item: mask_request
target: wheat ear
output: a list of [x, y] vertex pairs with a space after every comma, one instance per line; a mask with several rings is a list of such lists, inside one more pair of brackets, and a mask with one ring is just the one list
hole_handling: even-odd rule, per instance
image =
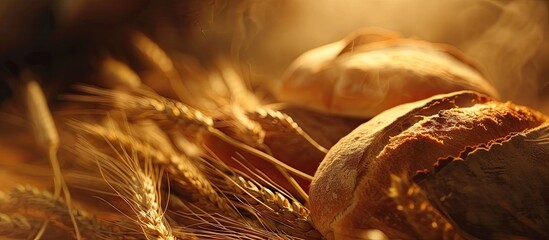
[[282, 232], [292, 236], [300, 237], [308, 239], [320, 239], [321, 235], [312, 225], [309, 218], [309, 210], [298, 201], [287, 194], [281, 191], [275, 186], [268, 188], [258, 182], [253, 180], [245, 174], [229, 168], [220, 160], [208, 159], [209, 166], [205, 171], [211, 182], [215, 186], [228, 197], [234, 201], [237, 206], [241, 207], [248, 212], [254, 215], [261, 221], [266, 221], [266, 225], [276, 231]]
[[120, 146], [127, 150], [133, 149], [140, 158], [150, 156], [152, 163], [155, 165], [164, 167], [170, 175], [171, 180], [177, 182], [180, 187], [188, 194], [196, 195], [191, 198], [198, 205], [207, 209], [220, 210], [229, 215], [235, 216], [234, 209], [230, 205], [226, 199], [218, 195], [201, 171], [196, 167], [196, 163], [192, 161], [185, 155], [179, 154], [172, 149], [166, 146], [162, 148], [156, 147], [149, 143], [136, 137], [131, 131], [122, 131], [110, 117], [105, 126], [97, 124], [93, 124], [81, 122], [71, 122], [72, 126], [82, 132], [90, 134], [95, 137], [110, 143], [114, 146]]
[[270, 190], [270, 189], [250, 180], [247, 180], [240, 176], [233, 176], [233, 191], [235, 191], [236, 198], [250, 205], [253, 210], [260, 216], [270, 219], [275, 225], [276, 229], [292, 236], [305, 238], [309, 239], [314, 238], [321, 238], [320, 234], [311, 224], [309, 218], [309, 211], [295, 199], [289, 199], [279, 192]]
[[108, 86], [113, 88], [136, 89], [142, 86], [141, 80], [138, 74], [133, 71], [127, 64], [117, 60], [109, 56], [107, 56], [101, 60], [99, 68], [100, 79], [104, 79], [108, 80], [103, 83]]
[[197, 237], [203, 237], [209, 239], [321, 239], [321, 235], [312, 226], [308, 220], [308, 210], [295, 199], [291, 200], [278, 192], [274, 192], [256, 183], [248, 182], [242, 177], [235, 179], [231, 178], [235, 176], [223, 176], [212, 180], [215, 186], [221, 191], [225, 193], [243, 213], [243, 217], [249, 217], [258, 221], [244, 222], [240, 219], [235, 219], [230, 217], [204, 211], [191, 205], [180, 199], [172, 199], [169, 204], [173, 204], [173, 209], [182, 209], [182, 211], [175, 210], [176, 215], [191, 223], [180, 230], [184, 230], [184, 233], [191, 232]]
[[164, 51], [153, 41], [144, 34], [140, 32], [134, 32], [130, 37], [130, 42], [134, 47], [141, 55], [142, 59], [160, 70], [167, 75], [173, 75], [169, 77], [175, 77], [174, 73], [175, 69], [172, 61]]
[[[226, 59], [220, 58], [215, 61], [223, 80], [226, 85], [229, 92], [230, 101], [229, 107], [230, 111], [227, 115], [231, 117], [235, 123], [233, 126], [240, 130], [241, 134], [235, 134], [235, 138], [245, 140], [243, 141], [247, 146], [253, 146], [256, 148], [260, 149], [269, 154], [263, 154], [274, 160], [278, 161], [273, 155], [268, 146], [263, 143], [265, 138], [266, 133], [262, 125], [250, 118], [251, 117], [245, 113], [252, 109], [260, 108], [260, 103], [255, 94], [252, 93], [249, 88], [245, 86], [244, 81]], [[289, 172], [290, 172], [288, 168], [275, 164], [276, 169], [280, 172], [285, 179], [291, 184], [301, 197], [307, 201], [308, 195], [301, 187]], [[316, 144], [315, 147], [320, 145]], [[310, 137], [308, 140], [312, 140]]]
[[114, 191], [125, 201], [135, 214], [136, 218], [134, 219], [141, 227], [147, 239], [175, 239], [171, 231], [171, 228], [164, 216], [161, 206], [160, 183], [162, 176], [162, 170], [154, 167], [148, 158], [140, 160], [133, 150], [127, 151], [123, 149], [119, 152], [114, 145], [112, 149], [118, 157], [114, 158], [96, 149], [94, 145], [90, 144], [87, 140], [80, 138], [77, 143], [76, 147], [81, 156], [97, 162], [101, 174], [105, 181], [110, 184]]
[[[54, 178], [54, 195], [57, 199], [63, 193], [66, 200], [69, 213], [72, 211], [70, 203], [71, 201], [71, 196], [68, 188], [64, 180], [58, 158], [57, 157], [57, 153], [59, 146], [59, 136], [45, 97], [40, 85], [36, 82], [35, 77], [32, 73], [27, 70], [22, 73], [22, 79], [25, 83], [24, 90], [25, 102], [27, 105], [28, 113], [28, 117], [31, 121], [33, 132], [37, 138], [39, 145], [46, 150], [52, 167]], [[76, 238], [80, 240], [80, 235], [76, 221], [71, 213], [70, 215], [76, 234]], [[37, 234], [36, 239], [40, 238], [47, 225], [48, 221], [45, 221], [40, 230]]]
[[[11, 210], [18, 209], [23, 209], [26, 214], [37, 219], [44, 218], [50, 218], [66, 227], [71, 227], [71, 215], [75, 219], [81, 228], [82, 237], [89, 239], [97, 238], [110, 239], [127, 239], [123, 236], [131, 236], [132, 229], [136, 227], [123, 222], [113, 223], [115, 222], [106, 222], [90, 216], [87, 212], [73, 207], [70, 213], [66, 203], [61, 199], [57, 199], [50, 193], [46, 191], [38, 189], [32, 186], [28, 186], [18, 185], [11, 190], [7, 195], [4, 194], [2, 198], [2, 204]], [[135, 235], [135, 229], [132, 234]]]
[[[225, 59], [220, 57], [216, 61], [216, 66], [220, 75], [220, 79], [228, 94], [225, 99], [218, 96], [214, 99], [222, 109], [222, 119], [229, 118], [228, 122], [232, 122], [231, 127], [238, 129], [234, 137], [249, 145], [260, 148], [269, 149], [263, 143], [265, 136], [265, 132], [261, 126], [257, 122], [253, 121], [245, 114], [248, 110], [261, 106], [258, 98], [249, 89], [244, 83], [244, 81], [235, 70], [233, 66]], [[215, 80], [210, 77], [210, 82]]]
[[250, 89], [245, 83], [244, 79], [237, 73], [235, 69], [227, 59], [222, 58], [218, 58], [216, 61], [216, 66], [229, 94], [228, 105], [232, 105], [237, 106], [245, 110], [254, 109], [261, 105], [258, 98]]
[[199, 111], [180, 102], [168, 99], [158, 96], [145, 96], [132, 94], [121, 91], [102, 89], [95, 87], [79, 85], [75, 88], [90, 95], [67, 95], [66, 98], [75, 101], [95, 103], [101, 104], [110, 107], [115, 107], [126, 111], [129, 117], [133, 116], [142, 119], [152, 119], [158, 121], [166, 120], [169, 123], [184, 126], [184, 130], [195, 128], [201, 130], [205, 130], [213, 127], [214, 119]]
[[317, 142], [308, 134], [288, 115], [279, 111], [265, 108], [258, 108], [253, 111], [247, 112], [246, 114], [251, 120], [259, 123], [265, 130], [269, 132], [290, 133], [296, 134], [302, 137], [314, 147], [325, 154], [329, 151]]
[[232, 217], [215, 212], [210, 212], [194, 205], [174, 195], [170, 195], [170, 201], [171, 213], [178, 223], [183, 223], [183, 226], [174, 228], [174, 235], [178, 236], [181, 235], [185, 236], [191, 234], [195, 237], [201, 239], [283, 239], [284, 235], [272, 232], [266, 229], [260, 224], [244, 215], [238, 218]]
[[152, 67], [160, 71], [168, 80], [179, 99], [188, 99], [190, 91], [183, 83], [181, 76], [177, 69], [175, 67], [174, 63], [165, 51], [163, 51], [161, 47], [143, 33], [139, 32], [135, 32], [130, 37], [130, 43], [138, 54], [143, 62]]
[[228, 136], [214, 127], [214, 123], [213, 119], [200, 111], [192, 108], [180, 102], [160, 97], [137, 96], [118, 91], [112, 91], [104, 90], [92, 87], [80, 86], [79, 89], [93, 95], [89, 96], [71, 96], [72, 100], [100, 103], [112, 106], [116, 106], [127, 111], [130, 116], [141, 118], [150, 118], [154, 120], [165, 120], [185, 129], [193, 127], [206, 131], [217, 137], [227, 143], [241, 150], [267, 161], [275, 166], [287, 179], [300, 194], [305, 199], [309, 198], [307, 194], [289, 173], [309, 181], [313, 180], [311, 176], [284, 163], [272, 156], [240, 142]]
[[260, 124], [255, 121], [253, 121], [247, 116], [242, 108], [236, 105], [231, 105], [224, 113], [220, 121], [215, 124], [219, 126], [224, 125], [229, 125], [230, 129], [234, 131], [230, 136], [235, 138], [246, 144], [254, 147], [268, 152], [268, 147], [264, 143], [266, 133]]

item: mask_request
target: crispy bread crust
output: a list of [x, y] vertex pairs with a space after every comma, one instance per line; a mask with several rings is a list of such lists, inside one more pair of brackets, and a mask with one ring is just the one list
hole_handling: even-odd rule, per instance
[[544, 116], [527, 108], [516, 106], [510, 103], [500, 103], [476, 92], [463, 91], [449, 94], [438, 95], [428, 99], [395, 107], [382, 113], [356, 129], [337, 143], [330, 151], [324, 159], [316, 173], [310, 188], [310, 206], [313, 223], [325, 236], [332, 236], [334, 231], [344, 231], [344, 228], [361, 229], [375, 228], [384, 231], [391, 237], [406, 238], [415, 237], [410, 230], [392, 202], [387, 199], [386, 194], [390, 184], [390, 173], [414, 175], [417, 171], [432, 170], [434, 165], [439, 159], [451, 156], [459, 156], [466, 148], [488, 143], [492, 140], [538, 126], [547, 120]]

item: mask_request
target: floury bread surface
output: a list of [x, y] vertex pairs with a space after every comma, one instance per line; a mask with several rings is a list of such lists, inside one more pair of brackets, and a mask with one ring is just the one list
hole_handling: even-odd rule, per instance
[[[446, 168], [449, 161], [458, 159], [467, 161], [468, 154], [472, 154], [479, 149], [491, 149], [492, 145], [499, 144], [520, 135], [547, 125], [547, 117], [528, 108], [495, 101], [484, 95], [468, 91], [463, 91], [442, 95], [438, 95], [431, 98], [395, 107], [380, 114], [356, 129], [337, 143], [328, 153], [316, 173], [310, 189], [310, 206], [312, 221], [321, 233], [329, 238], [334, 238], [339, 234], [364, 229], [379, 229], [392, 238], [414, 238], [421, 237], [405, 219], [392, 200], [387, 196], [391, 183], [390, 174], [423, 178], [420, 182], [422, 186], [442, 170], [452, 171]], [[445, 188], [440, 180], [429, 187], [436, 196], [436, 189]], [[482, 224], [482, 218], [465, 221], [478, 221], [471, 224]], [[459, 227], [468, 228], [458, 222]], [[462, 213], [466, 213], [468, 209], [462, 209]]]
[[286, 72], [276, 94], [280, 100], [324, 112], [355, 117], [370, 118], [383, 111], [400, 104], [424, 99], [439, 94], [463, 90], [471, 90], [497, 97], [497, 93], [477, 67], [473, 64], [457, 49], [448, 45], [432, 43], [416, 39], [404, 38], [395, 33], [381, 30], [364, 29], [352, 33], [342, 40], [308, 51], [295, 60]]

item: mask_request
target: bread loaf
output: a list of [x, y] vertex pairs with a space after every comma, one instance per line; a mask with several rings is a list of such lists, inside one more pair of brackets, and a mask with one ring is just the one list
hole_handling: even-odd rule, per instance
[[374, 31], [370, 29], [358, 31], [339, 41], [308, 51], [295, 60], [286, 72], [276, 93], [279, 100], [324, 112], [348, 116], [370, 118], [387, 109], [403, 103], [424, 99], [434, 95], [462, 90], [472, 90], [496, 97], [497, 93], [476, 66], [464, 57], [460, 51], [448, 45], [432, 43], [416, 39], [403, 38], [395, 33], [384, 31]]
[[[507, 199], [510, 191], [503, 191], [495, 199], [477, 197], [476, 200], [493, 201], [489, 203], [477, 203], [473, 209], [468, 209], [468, 204], [459, 204], [460, 199], [451, 198], [454, 192], [459, 192], [461, 197], [468, 197], [485, 194], [487, 186], [494, 187], [494, 182], [478, 188], [483, 191], [471, 193], [463, 189], [466, 184], [473, 185], [483, 182], [480, 172], [489, 170], [476, 167], [477, 172], [466, 168], [469, 161], [476, 162], [477, 166], [491, 165], [482, 161], [501, 161], [494, 164], [503, 169], [503, 182], [520, 180], [529, 174], [527, 169], [515, 174], [505, 175], [508, 167], [524, 164], [529, 165], [534, 161], [548, 160], [540, 166], [546, 173], [549, 169], [549, 151], [538, 151], [537, 158], [514, 159], [499, 155], [506, 152], [493, 150], [517, 136], [524, 134], [547, 125], [548, 117], [528, 108], [496, 101], [484, 95], [469, 90], [436, 96], [423, 100], [398, 106], [384, 112], [365, 123], [343, 138], [331, 149], [316, 172], [310, 188], [310, 207], [312, 221], [319, 231], [328, 238], [334, 238], [336, 233], [359, 229], [379, 229], [384, 232], [391, 238], [417, 238], [422, 236], [412, 229], [395, 205], [387, 195], [390, 184], [390, 174], [413, 176], [432, 198], [449, 198], [454, 200], [441, 204], [451, 210], [449, 217], [455, 217], [465, 225], [473, 225], [479, 228], [471, 232], [481, 237], [489, 236], [477, 233], [496, 231], [492, 226], [504, 227], [507, 222], [502, 224], [484, 223], [482, 221], [503, 221], [495, 217], [505, 218], [504, 213], [509, 215], [509, 211], [488, 209], [489, 214], [478, 214], [474, 217], [470, 217], [472, 211], [483, 211], [482, 206], [496, 207], [498, 203], [507, 201], [513, 203], [530, 200], [529, 196], [537, 194], [530, 188], [531, 194], [516, 194], [523, 199]], [[478, 177], [462, 176], [453, 171], [461, 173], [472, 171], [478, 174]], [[540, 146], [547, 148], [547, 144], [541, 145], [531, 142], [532, 147]], [[480, 152], [486, 155], [495, 155], [490, 157], [479, 157]], [[454, 170], [452, 165], [457, 165], [461, 170]], [[549, 211], [541, 214], [547, 219]], [[538, 208], [546, 209], [544, 204]], [[536, 195], [538, 205], [540, 197]], [[511, 176], [515, 179], [506, 179]]]

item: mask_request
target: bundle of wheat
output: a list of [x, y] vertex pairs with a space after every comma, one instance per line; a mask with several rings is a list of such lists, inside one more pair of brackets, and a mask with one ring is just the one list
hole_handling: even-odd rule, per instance
[[[61, 28], [45, 45], [52, 54], [46, 63], [27, 59], [10, 61], [0, 75], [7, 79], [14, 96], [2, 103], [0, 150], [4, 157], [0, 164], [0, 238], [19, 239], [386, 239], [392, 238], [463, 239], [513, 237], [547, 238], [548, 212], [547, 201], [548, 117], [529, 108], [498, 102], [497, 93], [479, 69], [453, 48], [416, 39], [406, 39], [395, 33], [361, 31], [335, 43], [305, 54], [290, 67], [277, 89], [269, 77], [248, 70], [242, 52], [265, 19], [261, 19], [275, 5], [270, 1], [166, 1], [144, 4], [149, 8], [141, 10], [136, 2], [124, 13], [142, 17], [127, 23], [117, 17], [108, 41], [76, 30], [69, 15], [59, 9]], [[381, 79], [390, 79], [389, 95], [371, 95], [369, 89]], [[88, 13], [84, 5], [75, 4], [83, 19]], [[181, 48], [173, 49], [173, 42], [186, 39]], [[52, 1], [56, 8], [64, 9], [63, 1]], [[66, 39], [67, 34], [79, 36], [76, 41]], [[450, 93], [429, 98], [435, 93]], [[410, 94], [397, 94], [404, 89]]]

